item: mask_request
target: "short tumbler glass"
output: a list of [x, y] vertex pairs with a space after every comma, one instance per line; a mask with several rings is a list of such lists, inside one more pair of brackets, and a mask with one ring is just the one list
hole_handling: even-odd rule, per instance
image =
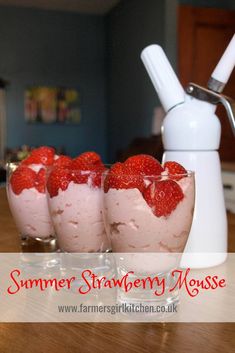
[[[49, 208], [61, 252], [68, 253], [63, 257], [62, 270], [65, 275], [68, 268], [70, 274], [72, 269], [78, 281], [73, 284], [76, 289], [80, 282], [81, 275], [84, 269], [89, 268], [99, 276], [105, 274], [107, 276], [110, 270], [111, 266], [106, 254], [110, 249], [110, 243], [105, 230], [102, 212], [102, 208], [103, 192], [101, 188], [101, 178], [102, 172], [98, 171], [90, 170], [85, 171], [77, 169], [65, 168], [61, 171], [54, 167], [48, 176], [47, 185], [47, 195]], [[56, 180], [59, 186], [54, 188], [54, 180]]]
[[12, 175], [20, 165], [19, 163], [7, 163], [7, 194], [9, 206], [20, 235], [22, 252], [32, 252], [39, 253], [54, 252], [57, 250], [57, 246], [54, 229], [49, 212], [47, 201], [47, 197], [45, 192], [39, 192], [35, 187], [25, 188], [18, 194], [13, 191], [11, 183], [11, 177]]
[[[145, 176], [132, 176], [132, 181], [136, 182], [137, 188], [130, 183], [131, 177], [127, 175], [117, 175], [104, 172], [102, 182], [104, 190], [103, 205], [103, 210], [106, 230], [111, 242], [112, 251], [121, 255], [116, 257], [117, 269], [119, 279], [128, 274], [132, 281], [156, 276], [160, 279], [165, 278], [166, 288], [165, 294], [157, 297], [152, 290], [145, 288], [145, 290], [138, 289], [127, 293], [119, 288], [117, 296], [119, 302], [133, 304], [148, 304], [168, 306], [179, 301], [178, 290], [167, 291], [167, 288], [173, 287], [177, 279], [171, 275], [171, 271], [179, 266], [181, 255], [184, 250], [189, 234], [193, 217], [195, 194], [194, 172], [189, 171], [184, 174], [175, 175]], [[123, 187], [118, 189], [118, 184]], [[115, 187], [112, 188], [112, 182]]]
[[[93, 171], [72, 170], [64, 168], [62, 173], [58, 172], [56, 168], [50, 170], [47, 183], [47, 193], [48, 203], [52, 221], [55, 229], [60, 249], [62, 252], [75, 253], [89, 253], [106, 252], [110, 248], [104, 225], [102, 213], [102, 199], [103, 193], [100, 186], [101, 180], [101, 173]], [[55, 192], [50, 190], [49, 184], [53, 185], [53, 179], [57, 179], [61, 187]]]

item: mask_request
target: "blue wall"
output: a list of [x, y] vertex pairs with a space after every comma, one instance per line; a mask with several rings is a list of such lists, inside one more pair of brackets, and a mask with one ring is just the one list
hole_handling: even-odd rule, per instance
[[148, 45], [154, 43], [164, 44], [164, 20], [165, 7], [164, 0], [128, 0], [124, 0], [109, 14], [107, 23], [108, 37], [108, 52], [109, 74], [108, 99], [108, 133], [109, 157], [112, 162], [115, 159], [117, 150], [126, 147], [131, 141], [135, 137], [150, 135], [153, 109], [158, 103], [158, 99], [155, 93], [152, 85], [140, 58], [141, 50]]
[[[73, 155], [88, 149], [96, 149], [105, 159], [106, 145], [106, 64], [105, 19], [100, 16], [91, 16], [49, 11], [44, 11], [21, 8], [0, 7], [0, 77], [10, 81], [7, 94], [7, 144], [10, 148], [25, 144], [33, 145], [48, 144], [58, 146], [65, 145], [68, 153]], [[80, 125], [67, 126], [57, 125], [40, 125], [34, 126], [26, 124], [24, 120], [24, 108], [23, 104], [24, 90], [27, 85], [61, 85], [78, 87], [82, 95], [82, 121]]]
[[[68, 153], [74, 155], [88, 149], [94, 149], [101, 153], [105, 160], [111, 162], [115, 159], [117, 150], [124, 148], [137, 136], [149, 136], [151, 132], [151, 124], [153, 108], [160, 103], [140, 59], [140, 52], [146, 46], [152, 43], [158, 43], [163, 46], [173, 66], [176, 67], [177, 36], [177, 7], [180, 3], [203, 6], [235, 8], [235, 0], [124, 0], [106, 16], [95, 16], [9, 7], [0, 7], [0, 77], [10, 81], [7, 94], [7, 145], [12, 148], [25, 143], [31, 145], [47, 144], [66, 147]], [[65, 85], [79, 88], [82, 95], [82, 121], [80, 125], [67, 126], [59, 125], [27, 125], [24, 120], [24, 88], [30, 85]]]

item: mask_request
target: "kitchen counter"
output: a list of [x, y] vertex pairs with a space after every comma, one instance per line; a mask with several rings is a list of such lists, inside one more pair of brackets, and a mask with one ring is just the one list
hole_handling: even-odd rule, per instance
[[[110, 352], [114, 353], [119, 352], [137, 353], [148, 352], [170, 353], [199, 352], [228, 353], [232, 352], [235, 346], [235, 324], [227, 324], [207, 323], [203, 324], [161, 323], [154, 324], [150, 323], [124, 323], [126, 324], [98, 323], [57, 323], [36, 323], [34, 324], [16, 323], [10, 324], [0, 324], [0, 353], [35, 353], [40, 352], [60, 353], [64, 352], [69, 353], [90, 352], [94, 353], [105, 352]], [[18, 238], [18, 233], [9, 210], [6, 197], [5, 189], [0, 188], [0, 248], [1, 252], [17, 252], [20, 250]], [[229, 252], [235, 252], [235, 215], [228, 213], [229, 231]]]

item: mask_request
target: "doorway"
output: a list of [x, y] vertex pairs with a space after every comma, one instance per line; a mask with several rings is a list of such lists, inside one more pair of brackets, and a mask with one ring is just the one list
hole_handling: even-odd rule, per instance
[[[195, 7], [191, 6], [182, 5], [178, 7], [178, 68], [179, 78], [184, 87], [191, 81], [203, 86], [206, 86], [209, 78], [235, 31], [235, 11], [220, 9]], [[227, 116], [223, 107], [218, 107], [216, 113], [220, 118], [222, 129], [221, 145], [219, 149], [221, 161], [235, 162], [235, 139], [229, 122]], [[233, 72], [229, 81], [223, 93], [235, 99], [235, 72]]]

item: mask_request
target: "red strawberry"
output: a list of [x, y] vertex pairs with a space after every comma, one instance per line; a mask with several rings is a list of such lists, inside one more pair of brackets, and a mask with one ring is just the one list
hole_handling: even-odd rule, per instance
[[88, 178], [90, 174], [90, 172], [86, 170], [73, 170], [71, 171], [72, 179], [73, 181], [78, 184], [86, 184], [88, 180]]
[[[177, 162], [169, 161], [164, 164], [164, 170], [167, 171], [168, 174], [172, 176], [173, 175], [174, 177], [172, 179], [177, 181], [183, 178], [185, 176], [180, 176], [180, 174], [187, 174], [187, 172], [185, 168]], [[179, 175], [179, 176], [177, 175], [178, 173]], [[176, 175], [178, 176], [175, 176]]]
[[73, 180], [75, 183], [82, 184], [86, 183], [90, 180], [92, 181], [92, 185], [95, 186], [100, 187], [101, 185], [101, 176], [105, 169], [105, 168], [103, 164], [99, 155], [94, 152], [85, 152], [73, 160], [70, 167], [73, 171]]
[[178, 204], [184, 197], [182, 190], [176, 182], [172, 180], [165, 180], [150, 184], [144, 192], [143, 196], [148, 204], [152, 208], [152, 212], [158, 217], [164, 216], [168, 216], [176, 208]]
[[92, 151], [87, 151], [89, 152], [85, 152], [81, 154], [78, 158], [83, 161], [90, 164], [95, 164], [97, 165], [102, 164], [101, 158], [97, 153]]
[[69, 157], [64, 155], [60, 155], [57, 159], [54, 160], [53, 166], [56, 167], [70, 167], [72, 163], [72, 158]]
[[107, 193], [110, 188], [119, 189], [127, 189], [136, 188], [140, 190], [142, 192], [144, 188], [144, 181], [142, 176], [136, 174], [136, 171], [133, 172], [132, 170], [123, 163], [115, 163], [109, 171], [105, 179], [104, 184], [104, 192], [106, 192]]
[[133, 156], [128, 158], [124, 163], [127, 167], [136, 172], [136, 174], [139, 174], [147, 176], [156, 175], [160, 175], [163, 171], [163, 169], [160, 163], [153, 157], [149, 155], [141, 154], [139, 155]]
[[21, 163], [25, 165], [38, 164], [42, 164], [46, 166], [49, 166], [53, 164], [54, 160], [55, 151], [53, 148], [45, 146], [43, 146], [38, 148], [37, 148], [32, 151], [29, 157], [25, 159], [25, 160]]
[[35, 184], [35, 188], [41, 193], [45, 193], [46, 181], [46, 172], [45, 168], [41, 168], [37, 174], [36, 177]]
[[81, 157], [75, 157], [77, 158], [73, 159], [71, 164], [70, 167], [73, 170], [88, 170], [90, 165], [90, 164], [85, 161], [81, 159], [79, 158]]
[[98, 166], [103, 165], [103, 164], [99, 155], [94, 152], [85, 152], [77, 157], [72, 161], [71, 168], [74, 169], [85, 170], [89, 170], [89, 167], [92, 165], [96, 165]]
[[47, 182], [47, 189], [50, 195], [50, 197], [53, 197], [58, 195], [59, 189], [63, 190], [63, 191], [67, 189], [69, 184], [72, 180], [72, 175], [70, 170], [68, 169], [63, 168], [59, 167], [57, 167], [53, 169], [49, 175]]
[[18, 195], [25, 189], [29, 189], [33, 187], [34, 187], [35, 182], [36, 178], [36, 172], [29, 168], [25, 166], [19, 166], [12, 174], [10, 178], [10, 182], [13, 192]]
[[105, 178], [104, 183], [104, 192], [107, 193], [110, 188], [114, 188], [119, 189], [118, 184], [117, 186], [118, 180], [123, 174], [123, 163], [117, 162], [111, 167]]
[[84, 184], [88, 182], [90, 178], [92, 186], [102, 187], [101, 186], [101, 178], [102, 174], [105, 170], [105, 168], [103, 164], [100, 165], [96, 165], [84, 166], [83, 169], [77, 170], [72, 170], [72, 173], [73, 181], [78, 184]]

